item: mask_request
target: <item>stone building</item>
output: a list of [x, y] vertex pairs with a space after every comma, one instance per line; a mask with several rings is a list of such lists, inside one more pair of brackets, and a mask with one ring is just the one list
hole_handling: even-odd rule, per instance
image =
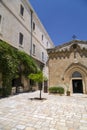
[[49, 68], [49, 86], [61, 86], [65, 88], [66, 91], [68, 87], [68, 89], [72, 92], [70, 93], [87, 93], [87, 41], [73, 40], [71, 41], [56, 47], [52, 49], [48, 49], [49, 61], [48, 60]]
[[[48, 59], [48, 57], [47, 50], [45, 49], [51, 48], [54, 46], [53, 43], [50, 38], [44, 27], [40, 21], [37, 15], [34, 10], [30, 4], [28, 0], [0, 0], [0, 40], [6, 41], [7, 43], [16, 48], [20, 50], [24, 51], [29, 55], [31, 55], [38, 65], [43, 71], [44, 74], [47, 78], [48, 80], [48, 67], [46, 63]], [[21, 80], [21, 81], [24, 85], [26, 89], [29, 89], [29, 81], [27, 81], [23, 76]]]

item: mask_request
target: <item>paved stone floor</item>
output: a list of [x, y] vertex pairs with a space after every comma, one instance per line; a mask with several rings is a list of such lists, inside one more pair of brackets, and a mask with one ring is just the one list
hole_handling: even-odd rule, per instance
[[8, 98], [0, 99], [0, 130], [87, 130], [87, 95], [77, 94], [72, 95], [68, 97], [69, 96], [63, 96], [48, 94], [44, 94], [43, 92], [42, 97], [47, 99], [45, 100], [30, 100], [30, 98], [34, 97], [38, 97], [39, 93], [38, 90], [37, 92], [29, 93], [25, 93], [13, 96]]

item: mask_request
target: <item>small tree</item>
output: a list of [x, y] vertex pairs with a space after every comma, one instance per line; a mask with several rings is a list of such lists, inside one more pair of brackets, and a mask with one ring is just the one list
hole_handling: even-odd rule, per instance
[[40, 91], [40, 101], [42, 99], [41, 96], [42, 84], [42, 83], [44, 79], [44, 77], [42, 71], [38, 71], [38, 72], [34, 74], [32, 73], [28, 76], [29, 78], [30, 79], [38, 83], [38, 87]]

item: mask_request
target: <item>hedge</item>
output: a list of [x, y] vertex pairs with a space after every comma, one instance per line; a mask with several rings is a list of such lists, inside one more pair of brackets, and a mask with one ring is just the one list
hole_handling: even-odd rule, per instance
[[64, 88], [63, 87], [59, 87], [53, 86], [55, 87], [50, 87], [49, 89], [49, 93], [53, 93], [64, 94]]

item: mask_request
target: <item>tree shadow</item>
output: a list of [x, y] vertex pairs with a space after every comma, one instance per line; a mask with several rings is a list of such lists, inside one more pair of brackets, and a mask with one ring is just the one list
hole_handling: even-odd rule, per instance
[[35, 100], [42, 100], [43, 101], [48, 99], [44, 98], [35, 97], [34, 98], [30, 98], [28, 99], [32, 101]]

